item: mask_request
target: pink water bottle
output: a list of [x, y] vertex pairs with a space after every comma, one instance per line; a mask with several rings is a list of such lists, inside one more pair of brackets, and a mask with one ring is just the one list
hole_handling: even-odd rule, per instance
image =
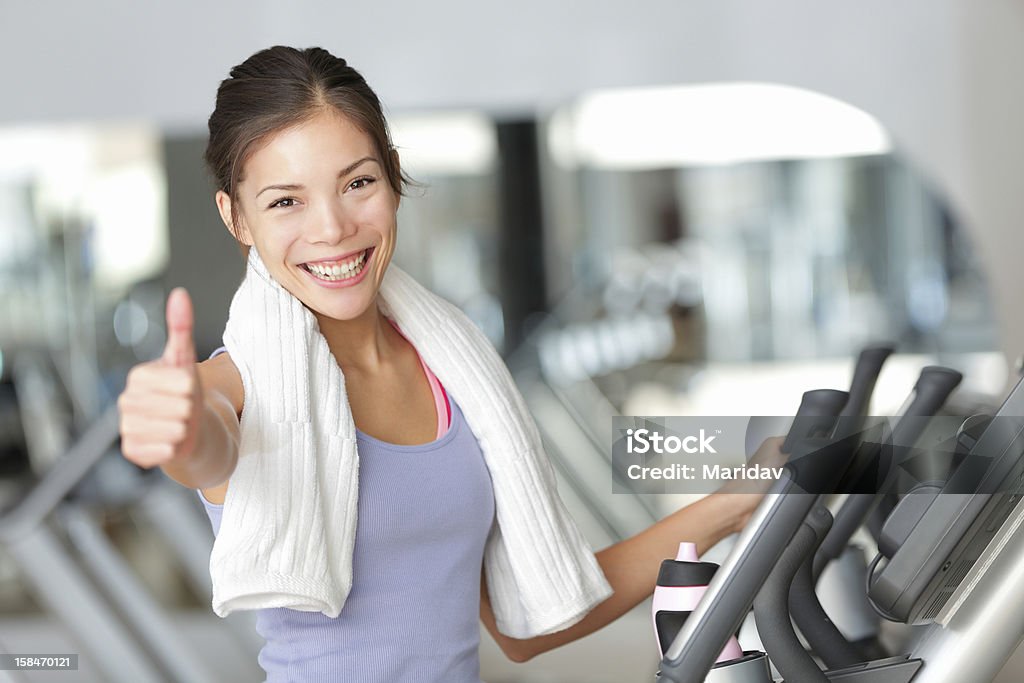
[[[677, 635], [686, 619], [695, 608], [718, 568], [717, 564], [698, 561], [695, 543], [680, 543], [677, 557], [673, 560], [666, 559], [662, 563], [653, 597], [652, 615], [659, 652], [662, 658]], [[731, 637], [716, 662], [722, 662], [742, 657], [743, 653], [735, 637]]]

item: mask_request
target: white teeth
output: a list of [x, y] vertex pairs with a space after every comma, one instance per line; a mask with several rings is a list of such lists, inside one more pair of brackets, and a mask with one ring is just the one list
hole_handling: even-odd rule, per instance
[[365, 259], [366, 250], [357, 257], [351, 261], [329, 267], [325, 267], [313, 264], [306, 264], [309, 271], [322, 279], [330, 281], [352, 277], [358, 274]]

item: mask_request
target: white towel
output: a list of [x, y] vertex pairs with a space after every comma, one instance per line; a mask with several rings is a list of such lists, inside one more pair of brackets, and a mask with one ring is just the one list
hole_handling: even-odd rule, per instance
[[[239, 460], [228, 487], [220, 530], [211, 555], [214, 612], [223, 617], [236, 610], [284, 607], [338, 617], [352, 585], [352, 557], [357, 520], [358, 464], [355, 428], [342, 374], [311, 311], [275, 281], [253, 247], [243, 281], [232, 300], [223, 340], [243, 379], [244, 392]], [[392, 262], [382, 282], [378, 299], [381, 312], [395, 321], [457, 403], [481, 447], [494, 487], [496, 522], [486, 542], [484, 560], [490, 598], [499, 630], [511, 637], [523, 638], [563, 630], [613, 593], [592, 551], [558, 497], [553, 470], [544, 452], [538, 429], [500, 356], [480, 330], [456, 306], [427, 290]]]

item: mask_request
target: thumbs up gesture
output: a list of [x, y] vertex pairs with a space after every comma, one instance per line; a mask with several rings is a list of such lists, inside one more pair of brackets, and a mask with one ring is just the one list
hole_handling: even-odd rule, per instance
[[134, 366], [128, 374], [126, 387], [117, 400], [120, 416], [121, 450], [126, 459], [146, 469], [187, 459], [195, 451], [204, 404], [203, 392], [197, 368], [193, 332], [194, 318], [191, 300], [186, 290], [178, 286], [168, 296], [166, 312], [168, 338], [162, 357]]
[[164, 352], [161, 360], [166, 366], [185, 368], [192, 368], [196, 361], [196, 356], [193, 336], [194, 316], [190, 297], [184, 287], [178, 287], [171, 292], [168, 298], [166, 314], [168, 337]]

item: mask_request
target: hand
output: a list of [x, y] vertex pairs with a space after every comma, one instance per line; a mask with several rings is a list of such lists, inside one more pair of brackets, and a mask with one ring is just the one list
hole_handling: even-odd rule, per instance
[[203, 392], [197, 369], [193, 334], [194, 318], [191, 300], [186, 290], [180, 287], [173, 289], [168, 298], [166, 312], [168, 338], [162, 358], [137, 365], [129, 372], [125, 389], [117, 400], [120, 417], [121, 449], [126, 459], [146, 469], [187, 459], [195, 449], [204, 405]]
[[[775, 479], [738, 479], [727, 482], [715, 494], [729, 496], [735, 519], [733, 532], [741, 531], [763, 499], [765, 494], [775, 483]], [[788, 454], [782, 452], [781, 448], [785, 440], [784, 436], [768, 437], [744, 466], [749, 467], [755, 466], [759, 467], [778, 468], [783, 467], [788, 459]]]

